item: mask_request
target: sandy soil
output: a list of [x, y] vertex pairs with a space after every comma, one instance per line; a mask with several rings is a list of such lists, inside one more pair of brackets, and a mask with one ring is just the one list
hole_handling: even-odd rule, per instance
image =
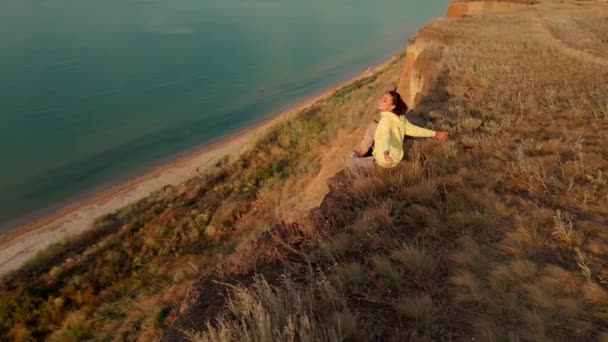
[[54, 243], [64, 241], [83, 232], [91, 227], [96, 218], [113, 212], [129, 204], [137, 201], [168, 184], [177, 185], [193, 177], [199, 166], [201, 173], [207, 166], [212, 165], [227, 155], [238, 155], [242, 148], [263, 134], [271, 126], [296, 114], [303, 109], [328, 96], [341, 87], [357, 79], [371, 74], [391, 61], [393, 56], [387, 60], [369, 67], [359, 74], [323, 91], [316, 95], [292, 105], [288, 109], [257, 124], [237, 132], [175, 160], [149, 171], [141, 176], [109, 189], [104, 190], [82, 201], [67, 206], [53, 214], [12, 230], [0, 236], [0, 276], [18, 268], [38, 252]]

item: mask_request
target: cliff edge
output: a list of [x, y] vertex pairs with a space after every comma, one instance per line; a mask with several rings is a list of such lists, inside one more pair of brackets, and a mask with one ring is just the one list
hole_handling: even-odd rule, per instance
[[[602, 175], [608, 170], [608, 135], [608, 102], [607, 68], [583, 50], [576, 50], [580, 41], [592, 41], [596, 57], [608, 52], [608, 46], [595, 31], [608, 29], [606, 4], [558, 3], [542, 4], [543, 18], [529, 3], [495, 2], [452, 2], [446, 19], [428, 23], [410, 40], [402, 62], [398, 90], [425, 126], [449, 131], [452, 139], [447, 145], [425, 140], [413, 142], [402, 165], [394, 169], [339, 173], [330, 181], [330, 192], [307, 219], [290, 225], [278, 224], [229, 260], [221, 269], [200, 281], [183, 312], [163, 338], [168, 341], [182, 338], [181, 331], [190, 331], [192, 341], [260, 339], [294, 340], [388, 340], [392, 338], [427, 341], [514, 340], [607, 340], [608, 298], [608, 236], [603, 228], [608, 222], [608, 183]], [[573, 30], [548, 30], [566, 21]], [[560, 8], [559, 22], [550, 18]]]
[[525, 8], [525, 7], [539, 3], [539, 0], [489, 0], [491, 1], [475, 0], [470, 1], [462, 0], [452, 0], [446, 13], [446, 18], [452, 19], [467, 15], [473, 15], [487, 13], [510, 11]]
[[[429, 22], [410, 41], [407, 50], [284, 120], [242, 150], [237, 159], [224, 159], [203, 173], [178, 186], [169, 186], [114, 214], [99, 219], [94, 234], [49, 251], [0, 283], [0, 340], [71, 340], [258, 341], [473, 341], [608, 341], [608, 178], [608, 80], [607, 4], [588, 1], [528, 4], [516, 10], [471, 12], [472, 6], [454, 18]], [[356, 147], [371, 120], [377, 119], [376, 105], [380, 97], [397, 85], [412, 109], [406, 116], [423, 127], [450, 132], [450, 140], [408, 139], [405, 157], [396, 168], [344, 171], [345, 156]]]
[[[414, 108], [418, 104], [417, 95], [425, 93], [436, 87], [441, 68], [440, 61], [441, 49], [450, 44], [447, 37], [440, 30], [434, 29], [434, 23], [428, 23], [421, 28], [416, 35], [410, 38], [407, 45], [404, 67], [398, 86], [399, 91], [410, 108]], [[474, 1], [452, 0], [447, 8], [445, 19], [455, 19], [465, 16], [498, 13], [525, 9], [539, 2], [535, 0], [512, 0]]]

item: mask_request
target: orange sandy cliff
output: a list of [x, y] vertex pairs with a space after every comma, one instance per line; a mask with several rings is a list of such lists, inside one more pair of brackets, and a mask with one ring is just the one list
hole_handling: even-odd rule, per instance
[[[434, 61], [433, 54], [437, 54], [447, 43], [444, 37], [437, 30], [433, 30], [432, 23], [426, 25], [413, 37], [409, 39], [408, 43], [403, 71], [398, 86], [399, 91], [410, 108], [414, 108], [418, 104], [419, 100], [417, 96], [434, 87], [438, 81], [441, 65]], [[453, 19], [467, 15], [474, 15], [489, 12], [496, 12], [517, 10], [531, 5], [538, 2], [535, 0], [507, 0], [503, 1], [499, 0], [489, 1], [461, 1], [455, 0], [450, 3], [446, 15], [446, 19]], [[430, 58], [418, 58], [422, 54], [427, 55]]]
[[446, 15], [447, 18], [456, 18], [465, 15], [469, 15], [478, 14], [484, 12], [488, 12], [505, 11], [522, 8], [531, 4], [536, 3], [536, 1], [530, 0], [508, 0], [504, 1], [498, 0], [492, 1], [452, 1], [449, 6]]
[[[373, 340], [469, 341], [473, 340], [520, 341], [557, 340], [608, 342], [608, 226], [608, 83], [608, 40], [608, 3], [590, 0], [550, 1], [474, 1], [452, 0], [445, 18], [427, 23], [409, 40], [407, 50], [282, 118], [228, 159], [224, 159], [185, 183], [165, 187], [136, 203], [98, 220], [92, 233], [39, 254], [29, 265], [0, 282], [0, 340], [136, 340], [140, 341]], [[447, 143], [424, 138], [407, 140], [407, 154], [398, 168], [343, 171], [346, 159], [376, 115], [376, 101], [395, 85], [412, 110], [407, 119], [430, 129], [451, 132]]]
[[409, 39], [403, 70], [399, 81], [398, 90], [409, 107], [414, 108], [417, 104], [417, 95], [423, 93], [423, 91], [432, 87], [438, 79], [440, 66], [433, 58], [418, 58], [423, 54], [432, 54], [439, 51], [445, 43], [445, 39], [440, 32], [433, 30], [430, 24], [421, 29], [417, 35]]

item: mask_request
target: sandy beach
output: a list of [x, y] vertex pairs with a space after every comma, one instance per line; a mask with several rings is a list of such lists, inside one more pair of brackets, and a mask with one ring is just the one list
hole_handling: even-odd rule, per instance
[[76, 203], [72, 203], [52, 214], [11, 230], [0, 236], [0, 276], [17, 269], [37, 253], [50, 245], [76, 236], [90, 228], [96, 218], [113, 212], [127, 205], [146, 197], [152, 192], [167, 185], [177, 185], [195, 176], [197, 167], [204, 173], [205, 167], [212, 165], [224, 157], [238, 155], [242, 148], [264, 134], [269, 127], [298, 113], [303, 109], [328, 96], [341, 87], [358, 79], [369, 75], [393, 60], [394, 56], [369, 67], [362, 72], [320, 92], [308, 98], [290, 105], [286, 109], [267, 117], [254, 125], [231, 134], [195, 150], [182, 157], [159, 166], [117, 186], [101, 190], [96, 194]]

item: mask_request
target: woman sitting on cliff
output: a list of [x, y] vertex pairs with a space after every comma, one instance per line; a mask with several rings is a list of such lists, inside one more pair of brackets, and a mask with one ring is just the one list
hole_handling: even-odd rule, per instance
[[392, 168], [399, 164], [404, 155], [403, 144], [404, 140], [404, 136], [421, 137], [433, 137], [440, 141], [446, 141], [448, 138], [448, 132], [430, 130], [416, 126], [410, 123], [405, 117], [408, 108], [397, 91], [389, 91], [378, 101], [378, 109], [382, 111], [379, 123], [375, 121], [369, 124], [364, 137], [360, 144], [360, 149], [354, 152], [349, 161], [349, 168], [370, 167], [376, 164], [384, 168]]

